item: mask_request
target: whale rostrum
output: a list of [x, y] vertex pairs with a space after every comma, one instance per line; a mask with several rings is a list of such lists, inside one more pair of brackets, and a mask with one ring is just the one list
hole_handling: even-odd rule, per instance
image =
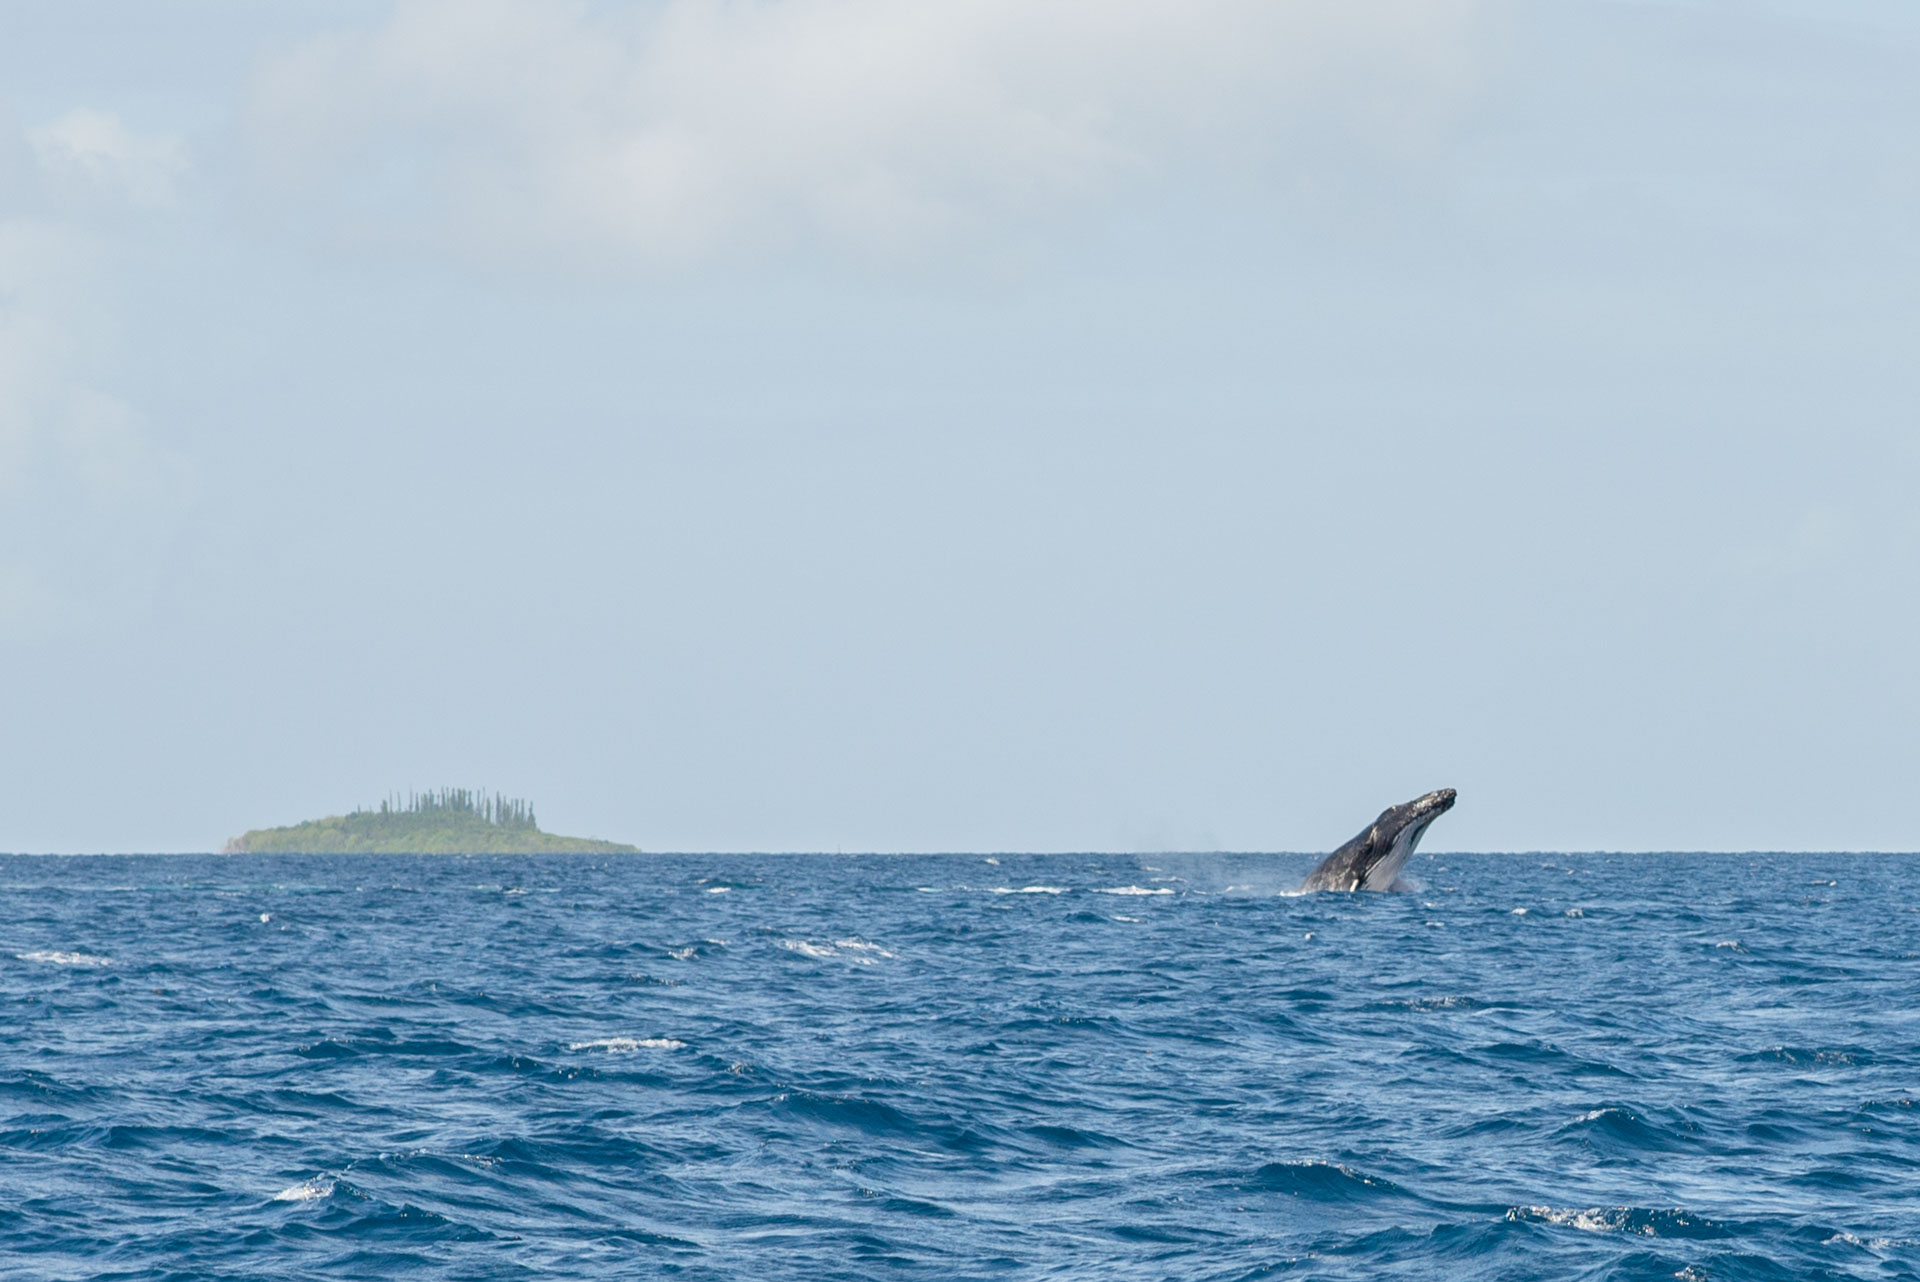
[[1303, 882], [1301, 891], [1386, 891], [1394, 888], [1400, 873], [1429, 825], [1453, 806], [1457, 797], [1454, 789], [1440, 789], [1405, 803], [1389, 807], [1369, 826], [1324, 859]]

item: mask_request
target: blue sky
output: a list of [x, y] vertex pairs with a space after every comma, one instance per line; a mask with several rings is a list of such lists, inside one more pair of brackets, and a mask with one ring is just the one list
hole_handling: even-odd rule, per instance
[[444, 782], [531, 796], [546, 826], [668, 849], [1327, 849], [1386, 804], [1442, 785], [1463, 799], [1429, 839], [1437, 849], [1912, 849], [1920, 464], [1919, 10], [1892, 4], [1125, 1], [904, 6], [872, 0], [137, 5], [78, 0], [0, 14], [0, 662], [0, 849], [208, 850], [233, 833]]

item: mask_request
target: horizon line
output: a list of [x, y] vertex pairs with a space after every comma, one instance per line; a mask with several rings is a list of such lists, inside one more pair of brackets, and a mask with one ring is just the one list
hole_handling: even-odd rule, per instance
[[[1166, 857], [1325, 857], [1325, 850], [1187, 849], [1141, 850], [1064, 849], [1040, 850], [1002, 849], [972, 850], [852, 850], [805, 848], [773, 850], [733, 849], [638, 849], [629, 851], [581, 852], [227, 852], [216, 850], [82, 850], [0, 851], [0, 858], [168, 858], [377, 857], [398, 856], [428, 858], [515, 857], [585, 858], [686, 857], [881, 857], [972, 858], [1093, 856], [1131, 858]], [[1511, 857], [1539, 856], [1574, 857], [1613, 856], [1777, 855], [1794, 856], [1856, 855], [1920, 855], [1920, 850], [1887, 848], [1762, 849], [1680, 849], [1648, 846], [1643, 848], [1562, 850], [1546, 848], [1422, 851], [1423, 857], [1488, 856]]]

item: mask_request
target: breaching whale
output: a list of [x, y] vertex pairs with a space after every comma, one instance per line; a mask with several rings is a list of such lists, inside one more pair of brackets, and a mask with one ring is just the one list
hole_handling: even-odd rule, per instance
[[1300, 886], [1303, 892], [1326, 890], [1351, 891], [1387, 891], [1394, 887], [1399, 874], [1430, 824], [1453, 806], [1457, 795], [1454, 789], [1440, 789], [1406, 803], [1389, 807], [1369, 826], [1324, 859]]

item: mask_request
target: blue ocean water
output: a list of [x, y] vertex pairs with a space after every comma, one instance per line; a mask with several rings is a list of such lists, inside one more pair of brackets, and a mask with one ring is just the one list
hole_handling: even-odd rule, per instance
[[1410, 865], [1416, 894], [1287, 896], [1307, 857], [16, 857], [0, 859], [0, 1277], [17, 1278], [1544, 1278], [1920, 1278], [1920, 905], [1896, 856], [1423, 856]]

